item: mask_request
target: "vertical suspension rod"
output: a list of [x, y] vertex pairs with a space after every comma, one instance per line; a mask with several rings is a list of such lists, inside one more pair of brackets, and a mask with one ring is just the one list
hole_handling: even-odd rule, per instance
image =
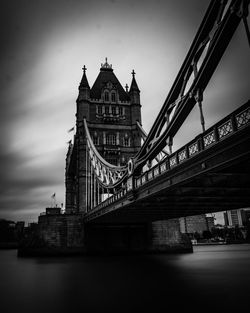
[[90, 210], [94, 209], [93, 208], [93, 172], [91, 163], [91, 159], [90, 162]]
[[205, 130], [205, 121], [203, 113], [202, 105], [203, 97], [203, 93], [201, 89], [198, 89], [195, 97], [196, 102], [198, 102], [199, 109], [200, 113], [200, 120], [202, 128], [203, 133]]
[[85, 172], [86, 186], [85, 185], [86, 189], [86, 196], [85, 194], [86, 198], [85, 200], [86, 206], [86, 211], [88, 211], [88, 147], [86, 144], [86, 168]]

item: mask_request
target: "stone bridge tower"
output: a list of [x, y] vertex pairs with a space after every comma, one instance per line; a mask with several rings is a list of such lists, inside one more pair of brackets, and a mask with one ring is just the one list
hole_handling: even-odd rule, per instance
[[132, 74], [132, 79], [130, 88], [126, 85], [125, 90], [115, 75], [111, 64], [107, 63], [107, 57], [105, 63], [101, 65], [100, 71], [91, 89], [86, 76], [86, 66], [83, 67], [83, 75], [79, 87], [79, 93], [76, 102], [76, 133], [74, 137], [74, 142], [69, 144], [66, 160], [66, 172], [65, 176], [66, 194], [66, 213], [83, 213], [87, 211], [86, 194], [86, 141], [83, 121], [84, 117], [88, 123], [91, 137], [97, 149], [104, 159], [110, 163], [116, 165], [125, 165], [130, 157], [135, 155], [141, 146], [141, 134], [136, 123], [141, 123], [141, 115], [140, 92], [135, 77], [135, 73], [133, 69]]
[[[92, 87], [90, 87], [87, 78], [85, 65], [83, 69], [83, 75], [79, 87], [79, 92], [76, 102], [76, 130], [73, 141], [69, 145], [66, 158], [65, 180], [66, 190], [66, 214], [56, 213], [49, 208], [45, 215], [39, 216], [38, 231], [39, 245], [42, 241], [44, 253], [81, 253], [137, 252], [150, 252], [193, 251], [190, 241], [185, 235], [180, 233], [179, 219], [163, 221], [141, 221], [130, 223], [123, 222], [114, 224], [85, 223], [83, 216], [94, 204], [89, 201], [88, 191], [95, 187], [95, 179], [93, 185], [89, 169], [89, 160], [84, 122], [85, 119], [88, 125], [88, 129], [93, 142], [100, 155], [107, 161], [115, 165], [126, 165], [129, 159], [135, 155], [140, 149], [142, 139], [140, 92], [135, 78], [135, 74], [133, 70], [130, 88], [126, 85], [125, 90], [115, 75], [112, 67], [107, 61], [101, 65], [100, 71]], [[106, 196], [105, 188], [101, 188], [101, 196]]]

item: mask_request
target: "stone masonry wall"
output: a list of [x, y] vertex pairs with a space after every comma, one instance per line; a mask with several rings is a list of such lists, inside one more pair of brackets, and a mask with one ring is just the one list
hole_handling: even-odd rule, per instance
[[45, 243], [47, 247], [64, 248], [79, 248], [83, 247], [84, 237], [84, 231], [82, 217], [80, 214], [65, 214], [61, 215], [46, 215], [40, 216], [38, 222], [39, 232], [39, 236], [41, 240]]
[[208, 225], [205, 213], [201, 215], [189, 216], [180, 218], [179, 220], [180, 222], [181, 232], [184, 233], [193, 233], [198, 232], [198, 233], [202, 234], [203, 231], [208, 230]]
[[165, 252], [178, 251], [187, 252], [192, 251], [192, 247], [191, 242], [188, 237], [180, 232], [180, 228], [179, 219], [172, 219], [170, 220], [166, 220], [153, 222], [151, 228], [152, 226], [151, 233], [151, 245], [149, 246], [149, 250], [157, 252], [157, 251], [161, 252]]

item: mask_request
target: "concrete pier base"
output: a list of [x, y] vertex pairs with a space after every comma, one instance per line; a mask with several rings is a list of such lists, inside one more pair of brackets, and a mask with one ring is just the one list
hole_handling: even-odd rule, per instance
[[192, 252], [193, 250], [190, 239], [186, 235], [181, 233], [180, 230], [179, 219], [171, 219], [173, 220], [151, 222], [153, 223], [118, 225], [100, 225], [94, 224], [85, 226], [85, 247], [87, 252], [92, 253], [156, 253]]
[[151, 230], [150, 243], [148, 249], [153, 252], [193, 252], [193, 249], [190, 238], [185, 234], [181, 233], [179, 219], [169, 219], [171, 220], [158, 221], [151, 223]]
[[31, 237], [27, 239], [19, 249], [19, 255], [65, 255], [80, 254], [84, 255], [93, 254], [150, 253], [192, 252], [192, 246], [190, 241], [186, 235], [181, 234], [180, 227], [178, 219], [148, 223], [115, 225], [113, 224], [84, 224], [82, 214], [61, 214], [59, 215], [45, 215], [39, 217], [38, 227]]
[[82, 216], [81, 214], [50, 214], [39, 216], [37, 227], [34, 229], [21, 240], [18, 250], [18, 256], [43, 256], [74, 255], [85, 254], [84, 245], [84, 228]]

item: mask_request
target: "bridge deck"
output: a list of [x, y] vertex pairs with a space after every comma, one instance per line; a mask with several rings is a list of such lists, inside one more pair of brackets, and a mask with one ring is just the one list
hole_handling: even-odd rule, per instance
[[[218, 138], [200, 151], [181, 162], [176, 163], [165, 172], [160, 172], [156, 175], [147, 174], [147, 179], [144, 181], [142, 177], [135, 179], [135, 187], [122, 196], [109, 199], [85, 215], [85, 222], [111, 223], [128, 223], [160, 220], [199, 214], [246, 207], [250, 207], [250, 124], [248, 119], [246, 124], [234, 131], [229, 131], [225, 136], [220, 134]], [[218, 128], [222, 128], [232, 116], [239, 116], [239, 112], [247, 111], [249, 116], [249, 102], [231, 114], [201, 135], [201, 139], [207, 138], [211, 131], [218, 131]], [[187, 150], [193, 141], [175, 153], [176, 157], [184, 148]], [[172, 155], [169, 159], [171, 166]], [[194, 140], [199, 141], [199, 136]], [[150, 171], [154, 173], [155, 168]]]

